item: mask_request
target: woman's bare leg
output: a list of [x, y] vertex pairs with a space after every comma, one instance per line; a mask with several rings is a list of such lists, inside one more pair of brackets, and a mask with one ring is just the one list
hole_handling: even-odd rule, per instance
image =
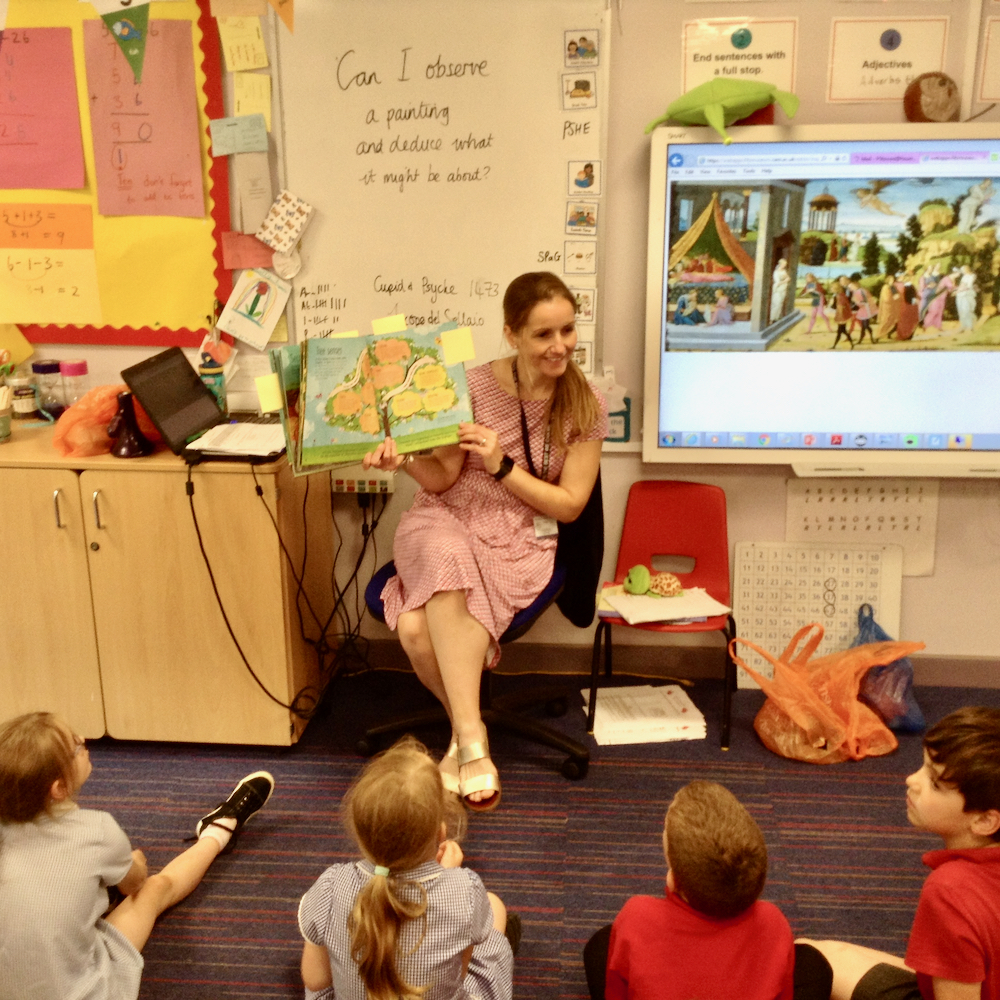
[[126, 898], [107, 915], [106, 920], [114, 926], [141, 952], [147, 941], [158, 916], [190, 894], [199, 883], [221, 850], [220, 842], [212, 837], [204, 836], [191, 847], [174, 858], [159, 873], [149, 877], [138, 892]]
[[856, 944], [831, 940], [816, 940], [797, 938], [796, 943], [809, 944], [822, 953], [833, 969], [833, 981], [831, 1000], [850, 1000], [854, 990], [861, 978], [876, 965], [883, 963], [903, 968], [908, 968], [903, 959], [897, 956]]
[[[429, 636], [450, 709], [453, 731], [461, 746], [480, 741], [484, 732], [480, 711], [480, 681], [491, 637], [483, 625], [468, 612], [464, 590], [435, 593], [424, 608]], [[465, 780], [487, 773], [498, 773], [490, 760], [473, 761], [462, 769]], [[470, 793], [471, 802], [489, 798], [492, 791]]]
[[[424, 607], [399, 615], [397, 629], [401, 643], [419, 680], [441, 703], [450, 720], [452, 720], [451, 708], [429, 634]], [[439, 763], [442, 774], [451, 776], [456, 782], [459, 777], [457, 758], [444, 755]], [[457, 739], [452, 722], [452, 741]]]

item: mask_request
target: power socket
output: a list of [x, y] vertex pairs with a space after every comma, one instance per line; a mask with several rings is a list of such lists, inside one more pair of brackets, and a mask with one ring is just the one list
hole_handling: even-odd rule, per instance
[[360, 463], [336, 469], [331, 474], [332, 489], [334, 493], [343, 494], [386, 494], [393, 493], [395, 488], [395, 473], [375, 470], [365, 470]]

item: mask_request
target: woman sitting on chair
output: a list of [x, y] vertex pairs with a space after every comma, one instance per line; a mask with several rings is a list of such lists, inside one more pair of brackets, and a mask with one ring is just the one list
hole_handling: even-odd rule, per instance
[[598, 475], [602, 440], [607, 434], [607, 405], [571, 358], [577, 341], [575, 296], [555, 274], [542, 272], [520, 275], [504, 294], [504, 336], [516, 354], [469, 370], [467, 376], [475, 422], [459, 424], [459, 444], [434, 449], [429, 455], [399, 455], [392, 437], [364, 457], [364, 468], [403, 469], [420, 484], [411, 509], [403, 516], [396, 531], [393, 554], [397, 572], [382, 592], [387, 625], [398, 629], [400, 641], [420, 681], [441, 701], [452, 723], [452, 739], [440, 767], [445, 788], [461, 796], [471, 810], [493, 809], [500, 800], [500, 781], [491, 759], [479, 707], [480, 673], [499, 661], [498, 641], [516, 612], [530, 605], [547, 584], [553, 572], [558, 521], [571, 522], [584, 510]]

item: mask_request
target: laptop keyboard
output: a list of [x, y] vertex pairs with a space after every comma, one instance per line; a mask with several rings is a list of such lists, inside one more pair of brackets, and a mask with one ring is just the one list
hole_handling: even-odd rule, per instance
[[273, 424], [280, 423], [280, 415], [277, 411], [261, 414], [255, 411], [232, 411], [228, 414], [230, 422], [241, 423], [264, 424]]

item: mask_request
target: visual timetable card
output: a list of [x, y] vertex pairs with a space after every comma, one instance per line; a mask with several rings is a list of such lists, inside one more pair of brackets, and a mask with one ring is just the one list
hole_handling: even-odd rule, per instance
[[0, 203], [0, 314], [6, 322], [50, 324], [101, 324], [102, 318], [98, 291], [91, 205]]
[[832, 102], [900, 101], [909, 83], [922, 73], [943, 71], [947, 44], [949, 18], [945, 16], [898, 18], [836, 18], [832, 20], [827, 101]]
[[67, 27], [13, 28], [2, 32], [0, 39], [0, 189], [24, 188], [78, 189], [84, 186], [84, 166], [82, 140], [74, 70], [71, 29]]
[[152, 215], [200, 218], [206, 215], [191, 28], [189, 21], [150, 20], [141, 84], [135, 84], [134, 74], [114, 38], [101, 20], [83, 21], [89, 99], [97, 179], [99, 212], [107, 216]]

